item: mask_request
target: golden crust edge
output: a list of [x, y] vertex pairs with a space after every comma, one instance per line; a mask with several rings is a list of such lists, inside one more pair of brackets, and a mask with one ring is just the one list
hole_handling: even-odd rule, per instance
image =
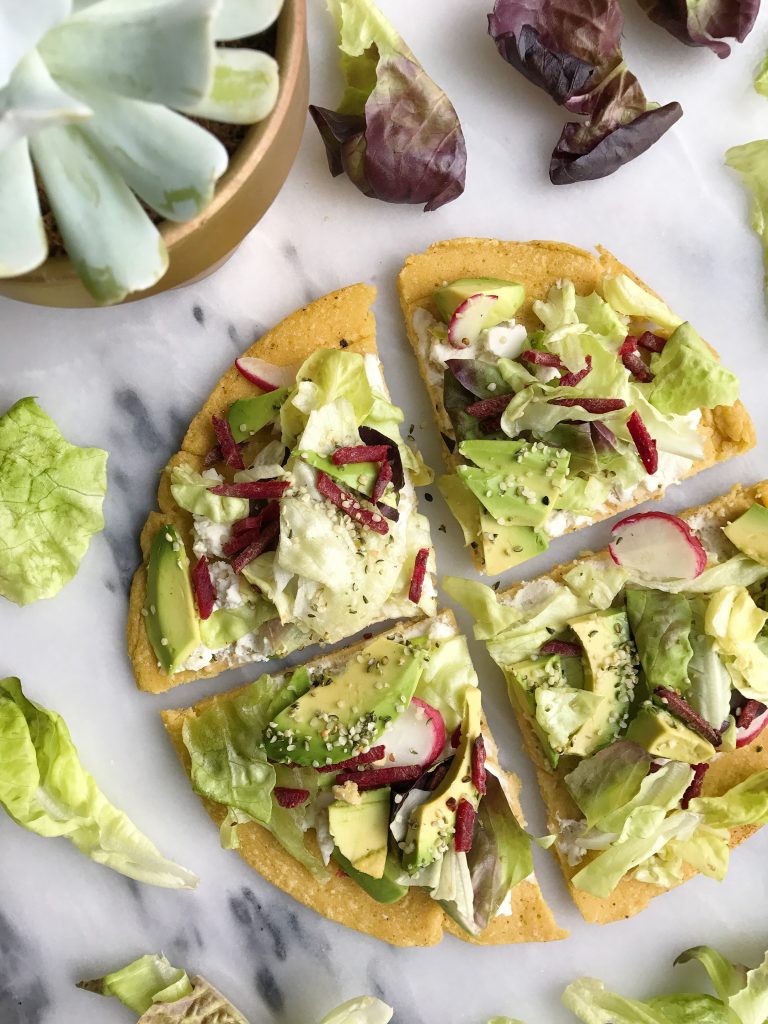
[[[512, 944], [522, 942], [552, 941], [566, 937], [568, 933], [558, 927], [537, 882], [523, 881], [512, 891], [511, 913], [494, 919], [481, 937], [467, 936], [425, 893], [410, 891], [404, 899], [393, 905], [383, 905], [370, 898], [348, 877], [334, 876], [323, 886], [280, 845], [268, 831], [254, 822], [238, 827], [241, 846], [238, 852], [248, 865], [270, 883], [330, 920], [400, 947], [435, 945], [446, 931], [470, 943], [484, 945]], [[245, 687], [240, 687], [226, 693], [203, 699], [191, 706], [161, 711], [161, 718], [185, 772], [189, 776], [190, 760], [182, 738], [183, 721], [216, 701], [229, 699]], [[322, 655], [303, 662], [308, 666], [329, 666], [346, 660], [371, 641], [362, 640], [331, 654]], [[515, 815], [523, 825], [525, 821], [518, 798], [521, 783], [515, 774], [502, 770], [504, 787]], [[224, 806], [200, 797], [203, 807], [216, 824], [220, 825], [226, 814]], [[429, 620], [403, 620], [382, 633], [409, 630]], [[496, 747], [485, 719], [482, 724], [492, 758], [496, 756]], [[454, 614], [448, 609], [438, 612], [438, 617], [457, 628]]]
[[[434, 417], [442, 438], [451, 433], [452, 427], [442, 403], [442, 393], [430, 383], [427, 363], [420, 351], [418, 338], [413, 327], [413, 315], [416, 309], [425, 305], [433, 292], [424, 290], [421, 270], [444, 253], [459, 254], [470, 262], [493, 255], [501, 258], [522, 257], [523, 253], [555, 254], [579, 261], [591, 268], [595, 275], [594, 288], [605, 273], [625, 273], [640, 285], [656, 295], [658, 294], [602, 246], [595, 247], [599, 258], [584, 250], [566, 243], [536, 240], [529, 242], [507, 242], [499, 240], [476, 238], [460, 238], [435, 243], [422, 253], [409, 255], [398, 276], [398, 291], [408, 339], [417, 361], [420, 375], [430, 397]], [[744, 405], [739, 399], [733, 406], [702, 411], [702, 432], [705, 448], [704, 458], [694, 463], [682, 479], [686, 479], [729, 458], [745, 453], [755, 446], [756, 440], [754, 425]], [[667, 490], [651, 491], [641, 487], [630, 501], [612, 506], [604, 513], [592, 519], [591, 525], [605, 520], [634, 508], [648, 500], [661, 501]], [[488, 575], [480, 547], [469, 549], [477, 572]], [[449, 473], [454, 473], [458, 462], [443, 440], [442, 451]], [[473, 273], [464, 263], [462, 273], [466, 275]], [[573, 532], [580, 527], [570, 527], [563, 535]]]

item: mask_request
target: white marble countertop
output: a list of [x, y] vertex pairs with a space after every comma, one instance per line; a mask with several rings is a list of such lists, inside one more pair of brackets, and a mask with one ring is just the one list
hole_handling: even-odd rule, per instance
[[[218, 836], [187, 783], [160, 725], [158, 710], [228, 688], [250, 675], [238, 671], [155, 698], [135, 691], [123, 643], [128, 582], [138, 559], [137, 533], [153, 503], [158, 473], [218, 376], [259, 333], [298, 306], [336, 287], [362, 278], [376, 284], [380, 349], [395, 400], [405, 407], [428, 460], [439, 465], [437, 437], [399, 318], [394, 278], [404, 256], [440, 238], [461, 235], [560, 239], [588, 247], [602, 241], [664, 295], [675, 310], [694, 322], [742, 378], [744, 400], [758, 423], [758, 450], [672, 490], [664, 507], [677, 510], [766, 475], [768, 412], [765, 389], [768, 349], [759, 244], [747, 227], [747, 200], [722, 158], [727, 146], [768, 135], [768, 102], [751, 91], [751, 74], [765, 44], [766, 14], [748, 41], [727, 60], [684, 48], [628, 4], [626, 53], [650, 97], [681, 102], [686, 115], [651, 151], [607, 180], [555, 189], [547, 180], [548, 157], [563, 121], [562, 112], [500, 60], [484, 30], [485, 3], [449, 0], [439, 5], [387, 0], [381, 4], [458, 108], [470, 148], [466, 195], [434, 214], [364, 199], [345, 178], [330, 179], [318, 134], [308, 126], [298, 161], [279, 199], [227, 265], [203, 283], [137, 304], [96, 311], [53, 311], [0, 300], [0, 408], [34, 393], [70, 440], [110, 450], [106, 530], [95, 539], [77, 577], [56, 599], [21, 609], [5, 602], [0, 609], [0, 675], [19, 674], [30, 696], [64, 714], [86, 765], [110, 797], [169, 854], [195, 870], [203, 880], [195, 895], [137, 886], [85, 859], [64, 841], [41, 840], [0, 816], [0, 1015], [1, 1024], [108, 1024], [135, 1019], [118, 1004], [75, 990], [74, 981], [120, 966], [143, 952], [158, 949], [219, 985], [254, 1022], [272, 1019], [313, 1024], [338, 1001], [366, 991], [394, 1003], [399, 1022], [481, 1024], [494, 1013], [554, 1024], [570, 1019], [557, 1001], [567, 981], [591, 973], [634, 996], [699, 982], [690, 968], [671, 969], [673, 956], [694, 943], [715, 943], [730, 955], [755, 960], [768, 943], [766, 920], [768, 832], [735, 853], [726, 883], [698, 879], [656, 901], [640, 918], [602, 928], [582, 923], [548, 854], [537, 850], [537, 873], [562, 925], [572, 929], [571, 939], [546, 946], [472, 948], [450, 937], [431, 950], [399, 951], [328, 922], [263, 882], [236, 857], [219, 849]], [[500, 674], [474, 643], [491, 721], [507, 762], [524, 778], [524, 806], [535, 829], [543, 825], [540, 802], [509, 713]], [[339, 90], [330, 24], [317, 3], [311, 13], [314, 101], [333, 106]], [[435, 527], [450, 520], [436, 490], [430, 512], [441, 574], [472, 571], [451, 524], [443, 535]], [[529, 571], [530, 576], [607, 537], [606, 525], [558, 542]]]

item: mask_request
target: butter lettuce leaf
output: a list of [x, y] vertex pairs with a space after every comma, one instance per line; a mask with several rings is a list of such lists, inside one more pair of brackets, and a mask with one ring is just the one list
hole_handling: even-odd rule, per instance
[[713, 408], [720, 405], [729, 406], [735, 403], [738, 397], [739, 385], [737, 377], [723, 366], [689, 323], [684, 323], [672, 333], [661, 352], [652, 356], [651, 367], [654, 377], [650, 392], [650, 401], [660, 412], [684, 415], [700, 408]]
[[214, 471], [208, 476], [198, 473], [188, 466], [178, 465], [172, 468], [170, 486], [171, 493], [178, 506], [191, 513], [204, 516], [216, 523], [233, 523], [247, 516], [249, 511], [249, 501], [245, 499], [219, 496], [211, 493], [211, 489], [221, 483], [223, 479]]
[[393, 1009], [382, 1001], [374, 997], [366, 996], [361, 996], [348, 1001], [328, 1013], [319, 1024], [388, 1024], [393, 1015]]
[[127, 1007], [142, 1015], [155, 1002], [171, 1001], [187, 995], [192, 991], [192, 985], [186, 972], [182, 969], [174, 967], [163, 954], [146, 954], [135, 961], [99, 979], [79, 982], [77, 987], [103, 996], [116, 997]]
[[107, 485], [106, 470], [107, 452], [96, 448], [81, 448], [66, 441], [53, 421], [32, 398], [24, 398], [11, 407], [0, 419], [0, 595], [20, 605], [54, 596], [76, 573], [93, 535], [104, 528], [102, 507]]
[[690, 638], [693, 622], [693, 615], [690, 603], [686, 597], [680, 594], [670, 594], [662, 591], [628, 588], [626, 592], [626, 604], [629, 622], [650, 694], [660, 685], [684, 692], [688, 689], [688, 666], [693, 654]]
[[763, 260], [767, 275], [766, 279], [768, 283], [768, 140], [763, 139], [730, 148], [726, 153], [725, 164], [738, 172], [751, 199], [750, 210], [750, 222], [753, 229], [760, 238], [763, 250]]
[[330, 171], [335, 176], [344, 172], [364, 195], [393, 203], [425, 203], [424, 210], [434, 210], [460, 196], [465, 186], [466, 147], [458, 115], [447, 96], [426, 73], [408, 46], [371, 0], [328, 0], [328, 8], [337, 26], [346, 89], [336, 111], [312, 105], [309, 109], [325, 145]]
[[715, 828], [731, 828], [743, 825], [763, 825], [768, 823], [768, 771], [761, 771], [752, 775], [720, 796], [697, 797], [690, 801], [688, 810], [700, 816], [704, 823]]
[[574, 770], [565, 777], [565, 783], [574, 800], [584, 815], [588, 828], [600, 824], [606, 817], [635, 799], [650, 769], [651, 757], [641, 746], [628, 741], [617, 741], [606, 748], [580, 761]]
[[17, 678], [0, 680], [0, 803], [16, 823], [43, 837], [65, 837], [93, 860], [140, 882], [171, 888], [193, 888], [198, 880], [192, 873], [164, 858], [152, 843], [134, 826], [126, 815], [111, 804], [82, 766], [66, 725], [60, 715], [26, 699]]

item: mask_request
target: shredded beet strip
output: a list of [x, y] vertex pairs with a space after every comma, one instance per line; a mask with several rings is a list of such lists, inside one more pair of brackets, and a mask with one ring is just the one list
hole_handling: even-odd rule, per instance
[[265, 524], [273, 521], [279, 517], [279, 505], [276, 501], [271, 501], [256, 515], [248, 516], [243, 519], [236, 522], [232, 525], [230, 532], [230, 537], [243, 533], [258, 529]]
[[298, 806], [306, 801], [310, 795], [309, 791], [305, 789], [275, 786], [273, 790], [274, 795], [277, 802], [281, 807], [290, 809]]
[[275, 480], [263, 480], [261, 481], [251, 481], [224, 483], [210, 489], [210, 493], [226, 497], [235, 497], [256, 500], [267, 500], [280, 498], [290, 486], [289, 481]]
[[586, 364], [581, 370], [564, 374], [558, 382], [558, 386], [565, 386], [572, 387], [577, 385], [588, 376], [592, 369], [592, 355], [586, 354]]
[[673, 690], [663, 687], [657, 687], [654, 694], [666, 708], [696, 733], [716, 747], [721, 744], [721, 734], [690, 706], [680, 694]]
[[279, 530], [279, 522], [272, 522], [261, 532], [260, 536], [256, 539], [232, 559], [231, 565], [234, 572], [238, 574], [252, 561], [264, 552], [277, 537]]
[[338, 466], [368, 462], [382, 462], [386, 460], [391, 446], [383, 445], [361, 445], [349, 447], [339, 447], [332, 453], [331, 458], [332, 463]]
[[192, 572], [192, 579], [199, 616], [203, 620], [208, 619], [212, 613], [216, 597], [215, 589], [211, 577], [206, 557], [201, 555]]
[[519, 359], [537, 365], [553, 367], [560, 369], [563, 365], [560, 359], [557, 355], [537, 350], [526, 350], [521, 353]]
[[738, 712], [737, 724], [738, 728], [743, 729], [748, 728], [756, 718], [768, 709], [765, 704], [753, 699], [748, 699]]
[[479, 427], [482, 433], [487, 434], [491, 434], [499, 432], [501, 429], [501, 416], [493, 416], [482, 419], [479, 424]]
[[260, 528], [255, 528], [250, 530], [242, 532], [233, 536], [226, 542], [222, 546], [222, 552], [227, 558], [237, 554], [256, 541], [260, 538], [262, 532]]
[[638, 337], [637, 344], [641, 347], [653, 352], [661, 352], [666, 345], [667, 339], [659, 336], [650, 331], [646, 331]]
[[654, 474], [658, 468], [658, 457], [657, 444], [648, 431], [639, 413], [635, 410], [627, 421], [627, 427], [643, 464], [648, 474]]
[[484, 740], [482, 736], [478, 736], [474, 742], [472, 750], [471, 767], [471, 774], [472, 782], [475, 788], [480, 795], [485, 795], [487, 788], [487, 774], [485, 765], [486, 759], [486, 750]]
[[643, 360], [640, 356], [638, 350], [638, 339], [632, 335], [627, 336], [617, 352], [627, 370], [638, 380], [644, 383], [648, 383], [653, 380], [654, 376]]
[[426, 572], [427, 562], [430, 548], [420, 548], [416, 555], [409, 590], [409, 600], [417, 605], [421, 598]]
[[681, 809], [687, 809], [691, 800], [701, 795], [704, 778], [710, 766], [709, 763], [701, 763], [694, 766], [694, 774], [692, 779], [681, 800]]
[[514, 397], [514, 394], [508, 394], [486, 399], [480, 400], [469, 405], [466, 409], [467, 414], [476, 418], [481, 419], [500, 415], [511, 401]]
[[420, 777], [423, 772], [423, 767], [419, 765], [404, 765], [387, 768], [360, 771], [344, 772], [339, 774], [336, 779], [336, 783], [342, 785], [348, 781], [355, 782], [360, 790], [376, 788], [415, 780]]
[[326, 773], [350, 770], [360, 765], [368, 764], [382, 759], [385, 755], [385, 745], [378, 745], [356, 756], [332, 765], [323, 765], [316, 769], [319, 773]]
[[461, 725], [459, 724], [451, 735], [450, 740], [451, 747], [455, 749], [459, 746], [461, 739]]
[[216, 444], [207, 452], [204, 458], [204, 468], [210, 468], [218, 462], [223, 461], [223, 456], [220, 445]]
[[372, 490], [371, 496], [371, 500], [375, 505], [380, 500], [387, 486], [393, 479], [393, 471], [391, 463], [386, 458], [381, 465]]
[[329, 500], [348, 516], [354, 520], [382, 535], [386, 535], [390, 531], [386, 519], [379, 514], [363, 507], [352, 495], [338, 487], [330, 477], [320, 470], [317, 475], [317, 488], [321, 495]]
[[582, 653], [582, 649], [579, 645], [563, 641], [551, 640], [541, 646], [540, 651], [541, 654], [550, 655], [555, 654], [566, 657], [580, 657]]
[[213, 416], [212, 421], [213, 428], [225, 462], [227, 465], [242, 471], [245, 467], [238, 445], [234, 438], [231, 428], [227, 420]]
[[623, 399], [601, 398], [591, 398], [587, 397], [581, 398], [573, 397], [575, 398], [564, 398], [560, 399], [556, 398], [548, 400], [548, 404], [556, 405], [566, 407], [580, 407], [591, 413], [598, 414], [618, 411], [626, 407], [626, 403]]
[[462, 798], [459, 802], [456, 812], [454, 843], [456, 852], [469, 852], [472, 848], [476, 816], [476, 811], [470, 802]]

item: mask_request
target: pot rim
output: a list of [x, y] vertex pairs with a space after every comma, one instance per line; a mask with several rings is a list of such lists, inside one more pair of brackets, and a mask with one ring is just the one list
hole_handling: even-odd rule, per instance
[[[278, 134], [288, 114], [298, 78], [301, 72], [306, 36], [306, 5], [300, 0], [284, 0], [284, 5], [278, 20], [277, 39], [275, 57], [279, 65], [280, 77], [279, 95], [274, 109], [266, 119], [250, 127], [242, 141], [230, 158], [228, 168], [218, 183], [212, 201], [198, 216], [186, 222], [163, 221], [157, 226], [170, 255], [175, 246], [184, 241], [198, 229], [218, 214], [230, 201], [258, 165]], [[59, 284], [79, 278], [67, 254], [47, 258], [36, 269], [8, 280], [44, 285]]]

